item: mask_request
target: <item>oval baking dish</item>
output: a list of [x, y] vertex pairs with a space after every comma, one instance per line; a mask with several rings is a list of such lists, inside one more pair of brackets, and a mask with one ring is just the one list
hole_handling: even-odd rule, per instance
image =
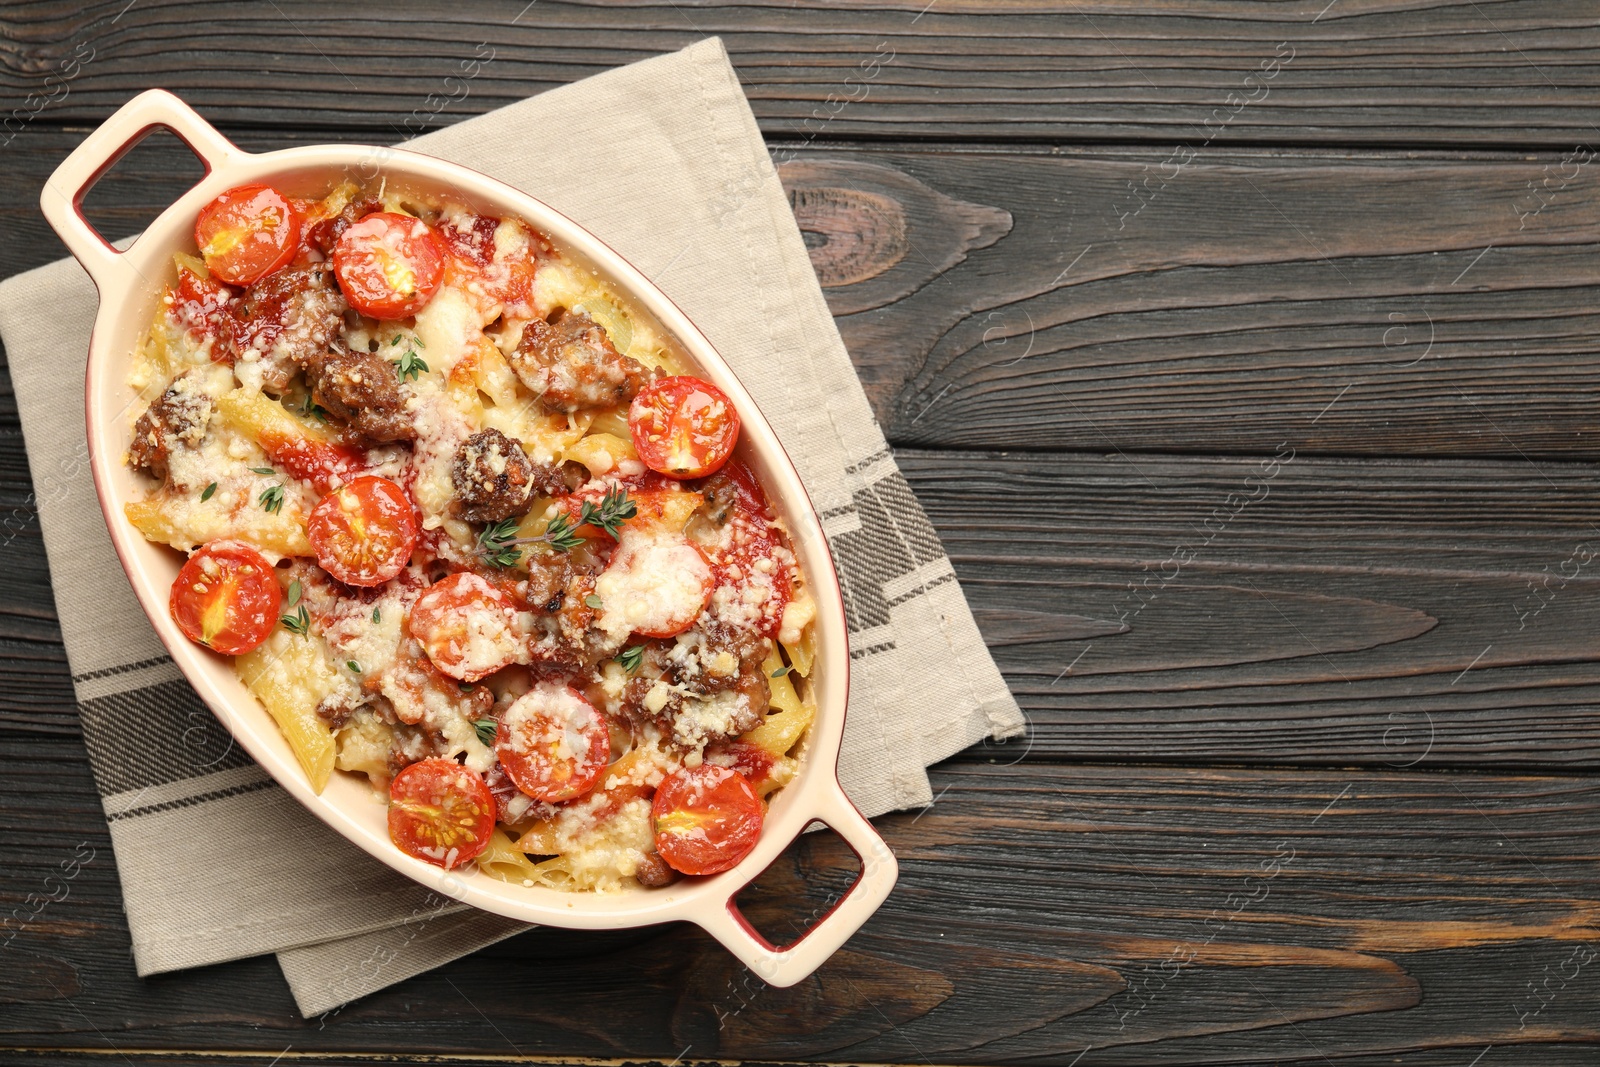
[[[87, 440], [95, 485], [115, 548], [147, 616], [186, 677], [238, 742], [300, 803], [355, 844], [408, 877], [461, 902], [528, 923], [591, 929], [633, 927], [681, 919], [698, 924], [772, 985], [787, 986], [809, 975], [861, 926], [885, 899], [897, 877], [896, 860], [872, 827], [846, 797], [836, 777], [848, 692], [849, 651], [842, 597], [821, 527], [795, 469], [750, 397], [705, 337], [647, 278], [584, 228], [524, 193], [464, 167], [407, 151], [330, 144], [254, 155], [238, 149], [172, 94], [154, 89], [133, 99], [95, 131], [55, 170], [40, 199], [44, 214], [100, 291], [86, 375]], [[818, 713], [799, 775], [773, 798], [762, 837], [752, 852], [730, 871], [657, 888], [595, 894], [513, 885], [472, 869], [445, 870], [402, 854], [390, 843], [385, 814], [366, 781], [341, 772], [316, 795], [276, 724], [226, 661], [187, 640], [167, 611], [168, 594], [183, 557], [146, 539], [123, 516], [123, 506], [144, 492], [137, 477], [122, 460], [129, 442], [129, 412], [137, 400], [126, 373], [165, 284], [176, 276], [171, 253], [188, 246], [197, 211], [225, 189], [263, 182], [298, 196], [313, 195], [358, 168], [425, 191], [444, 193], [480, 211], [521, 217], [651, 315], [708, 378], [733, 400], [745, 427], [738, 453], [756, 472], [785, 523], [817, 604], [814, 694]], [[829, 825], [848, 841], [863, 870], [849, 892], [797, 942], [779, 948], [757, 933], [738, 911], [734, 897], [813, 821]], [[117, 252], [82, 217], [81, 199], [117, 159], [157, 127], [168, 129], [184, 141], [206, 166], [206, 177], [162, 213], [127, 251]]]

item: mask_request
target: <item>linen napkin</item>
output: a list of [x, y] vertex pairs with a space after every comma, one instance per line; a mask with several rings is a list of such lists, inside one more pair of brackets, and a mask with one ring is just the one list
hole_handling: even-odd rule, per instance
[[[1020, 734], [1024, 720], [984, 646], [940, 542], [893, 460], [827, 309], [776, 171], [720, 40], [712, 38], [683, 50], [598, 75], [413, 140], [404, 147], [464, 164], [525, 190], [588, 227], [651, 277], [698, 325], [732, 366], [786, 445], [822, 518], [846, 595], [853, 673], [840, 775], [850, 798], [869, 816], [932, 801], [925, 767], [985, 738]], [[122, 574], [99, 516], [84, 444], [81, 379], [95, 305], [94, 289], [78, 264], [66, 259], [0, 283], [0, 332], [10, 360], [54, 589], [89, 755], [111, 831], [140, 976], [275, 952], [303, 1014], [317, 1014], [525, 929], [523, 925], [432, 895], [361, 852], [297, 805], [232, 743], [162, 649]], [[556, 131], [582, 131], [583, 153], [547, 150]]]

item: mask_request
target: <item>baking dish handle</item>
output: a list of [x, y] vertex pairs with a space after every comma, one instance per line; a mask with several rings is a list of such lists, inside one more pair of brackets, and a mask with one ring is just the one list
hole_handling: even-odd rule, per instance
[[149, 90], [133, 98], [97, 128], [55, 169], [41, 193], [41, 208], [47, 220], [102, 291], [121, 282], [130, 270], [125, 257], [95, 231], [82, 213], [82, 200], [97, 180], [152, 130], [165, 127], [186, 143], [204, 165], [208, 174], [244, 154], [176, 96], [163, 90]]
[[722, 909], [711, 909], [694, 920], [770, 986], [789, 987], [809, 976], [848, 940], [884, 902], [898, 877], [898, 861], [874, 828], [836, 785], [811, 817], [825, 823], [847, 842], [862, 863], [860, 874], [845, 895], [795, 942], [781, 948], [772, 944], [747, 921], [731, 895]]

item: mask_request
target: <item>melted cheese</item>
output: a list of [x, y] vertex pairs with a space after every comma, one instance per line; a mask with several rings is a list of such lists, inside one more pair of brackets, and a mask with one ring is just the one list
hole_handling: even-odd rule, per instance
[[589, 758], [591, 745], [587, 731], [596, 723], [596, 710], [565, 684], [545, 681], [509, 705], [502, 718], [512, 750], [525, 753], [535, 749], [548, 753], [552, 761], [574, 761], [581, 764]]
[[[436, 652], [456, 666], [454, 673], [469, 681], [485, 676], [525, 657], [525, 636], [527, 628], [494, 587], [479, 574], [462, 573], [452, 588], [464, 588], [477, 597], [465, 612], [451, 612], [452, 617], [460, 622], [459, 628], [444, 629], [445, 647]], [[415, 612], [436, 610], [441, 594], [429, 591], [418, 600]], [[423, 639], [431, 641], [436, 639], [431, 635]]]
[[417, 348], [418, 353], [429, 366], [429, 373], [448, 376], [468, 353], [474, 353], [483, 334], [479, 316], [466, 294], [451, 286], [443, 286], [416, 317], [415, 336], [421, 343]]
[[596, 625], [613, 640], [621, 640], [635, 632], [669, 636], [688, 627], [703, 609], [714, 578], [703, 556], [681, 534], [640, 535], [624, 529], [620, 545], [608, 566], [596, 582], [596, 593], [602, 603]]

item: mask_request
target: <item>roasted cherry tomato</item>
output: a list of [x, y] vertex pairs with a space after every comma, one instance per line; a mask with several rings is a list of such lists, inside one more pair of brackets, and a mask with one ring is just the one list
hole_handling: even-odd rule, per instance
[[180, 268], [178, 280], [170, 299], [170, 308], [175, 321], [191, 340], [198, 344], [209, 340], [214, 343], [210, 353], [212, 359], [220, 362], [229, 358], [231, 350], [226, 342], [233, 319], [230, 310], [235, 297], [233, 291], [213, 279], [203, 278], [186, 268]]
[[728, 767], [744, 776], [754, 787], [758, 787], [770, 777], [778, 759], [766, 749], [751, 743], [738, 740], [707, 748], [704, 757], [707, 762]]
[[421, 643], [433, 665], [446, 674], [461, 681], [474, 682], [515, 662], [523, 648], [524, 637], [517, 625], [517, 612], [509, 599], [481, 575], [460, 571], [436, 583], [418, 599], [411, 611], [409, 626], [412, 636]]
[[615, 554], [596, 582], [595, 591], [607, 613], [620, 615], [635, 635], [665, 639], [686, 631], [707, 607], [717, 583], [704, 551], [681, 535], [650, 536], [625, 534]]
[[414, 315], [432, 299], [442, 280], [444, 264], [444, 245], [441, 239], [418, 218], [391, 212], [373, 212], [346, 228], [336, 243], [333, 258], [336, 279], [350, 305], [363, 314], [378, 319], [400, 319]]
[[474, 268], [480, 269], [488, 267], [494, 260], [496, 243], [495, 235], [502, 222], [499, 218], [479, 215], [463, 215], [442, 226], [438, 232], [444, 241], [451, 256]]
[[279, 434], [268, 431], [260, 434], [259, 443], [275, 465], [282, 467], [295, 477], [309, 481], [317, 491], [326, 493], [335, 480], [344, 483], [357, 480], [366, 466], [363, 451], [346, 445], [312, 440], [305, 437]]
[[682, 768], [666, 778], [656, 792], [652, 809], [656, 847], [660, 856], [673, 868], [688, 875], [710, 875], [730, 869], [746, 856], [758, 841], [763, 823], [763, 806], [748, 780], [736, 770], [704, 763], [694, 768]]
[[528, 318], [535, 314], [533, 299], [537, 270], [550, 249], [543, 237], [518, 221], [478, 215], [459, 215], [440, 224], [437, 231], [447, 247], [446, 282], [460, 289], [485, 312], [499, 304], [508, 317]]
[[767, 516], [767, 503], [751, 471], [735, 459], [713, 476], [694, 485], [707, 501], [706, 514], [719, 528], [705, 533], [700, 542], [707, 552], [717, 586], [741, 585], [740, 601], [748, 607], [760, 611], [755, 626], [764, 637], [777, 637], [785, 608], [793, 597], [793, 578], [786, 553], [780, 555], [781, 536]]
[[764, 637], [773, 638], [777, 636], [785, 609], [793, 597], [793, 578], [787, 562], [778, 558], [777, 551], [781, 545], [778, 532], [766, 520], [737, 508], [728, 520], [729, 533], [724, 543], [708, 551], [717, 586], [742, 585], [741, 599], [748, 607], [759, 611], [761, 617], [753, 624]]
[[741, 424], [733, 404], [715, 385], [691, 376], [672, 376], [655, 380], [639, 391], [631, 405], [629, 415], [630, 434], [641, 459], [650, 469], [679, 478], [698, 478], [713, 474], [726, 463], [736, 444]]
[[769, 510], [765, 495], [755, 474], [743, 461], [736, 459], [728, 462], [715, 474], [686, 487], [705, 496], [708, 513], [720, 522], [730, 508], [736, 507], [763, 518]]
[[183, 566], [171, 589], [169, 612], [188, 638], [221, 654], [238, 655], [250, 651], [265, 641], [279, 621], [283, 599], [272, 565], [253, 547], [241, 541], [221, 540], [208, 543], [193, 554]]
[[521, 791], [534, 799], [552, 802], [566, 801], [589, 792], [600, 779], [610, 761], [610, 734], [603, 716], [570, 686], [544, 681], [510, 705], [500, 719], [495, 747], [501, 767]]
[[496, 801], [481, 775], [451, 760], [432, 758], [414, 763], [397, 773], [391, 782], [388, 823], [391, 840], [406, 854], [450, 870], [479, 856], [487, 846], [496, 822]]
[[245, 185], [224, 192], [202, 209], [196, 222], [195, 237], [199, 250], [212, 274], [222, 281], [234, 285], [247, 286], [288, 263], [298, 247], [301, 222], [300, 214], [289, 199], [272, 187], [264, 185]]
[[312, 510], [306, 529], [319, 564], [337, 580], [352, 586], [371, 587], [386, 582], [406, 567], [416, 542], [416, 529], [411, 502], [399, 485], [381, 477], [363, 476], [325, 495]]

